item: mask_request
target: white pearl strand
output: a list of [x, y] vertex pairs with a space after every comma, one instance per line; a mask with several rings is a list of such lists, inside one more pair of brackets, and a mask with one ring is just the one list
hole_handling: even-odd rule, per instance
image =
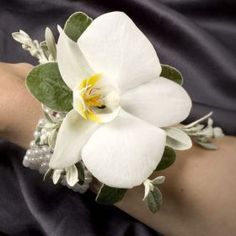
[[[48, 108], [43, 106], [44, 111], [51, 121], [45, 118], [39, 120], [36, 129], [34, 133], [34, 139], [30, 143], [30, 147], [27, 151], [23, 159], [23, 164], [24, 166], [34, 170], [38, 170], [41, 174], [45, 174], [49, 169], [49, 162], [51, 157], [53, 153], [53, 147], [50, 147], [48, 143], [45, 141], [45, 137], [43, 143], [39, 141], [44, 137], [48, 136], [50, 131], [47, 131], [46, 127], [54, 122], [56, 124], [60, 124], [65, 116], [65, 113], [55, 112]], [[89, 187], [89, 185], [92, 181], [92, 176], [90, 172], [86, 168], [83, 163], [84, 171], [84, 183], [82, 184], [77, 183], [72, 187], [68, 185], [66, 179], [64, 175], [62, 175], [59, 181], [62, 185], [66, 186], [76, 192], [85, 193]]]

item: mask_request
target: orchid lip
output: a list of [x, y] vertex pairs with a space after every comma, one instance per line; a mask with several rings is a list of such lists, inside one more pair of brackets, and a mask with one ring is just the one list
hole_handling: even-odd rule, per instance
[[[82, 80], [75, 88], [73, 91], [73, 107], [84, 119], [93, 121], [99, 123], [104, 123], [102, 116], [111, 114], [118, 108], [120, 103], [120, 99], [119, 92], [114, 87], [107, 85], [103, 83], [101, 74], [95, 74], [87, 79]], [[108, 119], [110, 122], [114, 117], [114, 113], [111, 117], [113, 117], [112, 119]]]

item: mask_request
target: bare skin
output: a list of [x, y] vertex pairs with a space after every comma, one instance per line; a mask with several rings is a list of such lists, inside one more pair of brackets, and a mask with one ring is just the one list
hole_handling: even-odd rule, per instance
[[[235, 235], [236, 229], [236, 160], [235, 152], [236, 150], [236, 138], [227, 136], [216, 141], [220, 149], [217, 151], [207, 151], [195, 146], [191, 150], [183, 152], [178, 152], [176, 163], [166, 170], [155, 174], [156, 175], [166, 175], [166, 182], [160, 186], [162, 192], [164, 197], [164, 204], [160, 211], [156, 214], [150, 213], [142, 202], [143, 194], [143, 187], [141, 186], [128, 191], [124, 199], [116, 205], [119, 208], [165, 235], [175, 236], [208, 236]], [[26, 148], [32, 137], [33, 132], [37, 122], [42, 115], [41, 106], [29, 93], [25, 87], [24, 80], [32, 66], [28, 64], [10, 64], [0, 63], [0, 80], [1, 84], [0, 89], [0, 137]]]
[[26, 148], [32, 138], [32, 135], [37, 122], [42, 115], [41, 106], [39, 102], [28, 92], [25, 86], [25, 79], [27, 75], [32, 68], [32, 66], [28, 64], [24, 63], [14, 64], [0, 63], [0, 126], [0, 137], [8, 140], [21, 146]]
[[137, 218], [154, 229], [167, 235], [186, 236], [192, 235], [211, 236], [220, 236], [224, 235], [231, 236], [235, 235], [236, 229], [236, 158], [235, 154], [236, 148], [236, 138], [227, 136], [219, 139], [216, 142], [220, 149], [217, 151], [207, 151], [196, 146], [187, 151], [177, 153], [177, 161], [169, 168], [155, 175], [166, 175], [166, 182], [160, 186], [164, 199], [164, 203], [160, 211], [155, 214], [150, 213], [147, 209], [144, 204], [139, 204], [143, 197], [143, 188], [139, 187], [129, 191], [127, 195], [117, 206], [131, 215]]

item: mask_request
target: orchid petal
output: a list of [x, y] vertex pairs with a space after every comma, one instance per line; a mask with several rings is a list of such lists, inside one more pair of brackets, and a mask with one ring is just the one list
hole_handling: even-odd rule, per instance
[[66, 168], [78, 162], [81, 158], [80, 153], [83, 146], [89, 138], [92, 132], [96, 129], [97, 125], [96, 123], [85, 120], [75, 111], [73, 110], [68, 113], [63, 122], [59, 130], [53, 155], [51, 159], [49, 164], [50, 168], [55, 169], [61, 169]]
[[78, 45], [68, 37], [60, 27], [58, 27], [60, 34], [57, 45], [57, 59], [61, 75], [66, 84], [73, 90], [78, 83], [94, 74], [94, 73], [80, 49]]
[[166, 136], [164, 131], [137, 118], [122, 110], [121, 110], [119, 115], [116, 119], [109, 123], [105, 124], [96, 130], [82, 149], [81, 155], [85, 165], [92, 174], [100, 181], [108, 186], [120, 188], [130, 188], [139, 185], [143, 182], [150, 176], [157, 166], [161, 159], [164, 151]]
[[147, 38], [137, 27], [133, 22], [125, 13], [119, 12], [112, 12], [100, 16], [94, 20], [81, 36], [78, 40], [78, 44], [92, 67], [97, 73], [102, 73], [107, 80], [109, 80], [112, 85], [117, 87], [122, 91], [135, 87], [152, 79], [159, 76], [161, 71], [160, 63], [154, 48]]
[[192, 105], [190, 97], [187, 93], [181, 86], [174, 82], [165, 78], [161, 77], [153, 80], [151, 82], [141, 85], [133, 89], [128, 91], [122, 95], [121, 100], [121, 107], [132, 114], [158, 127], [165, 127], [177, 124], [185, 119], [189, 115]]

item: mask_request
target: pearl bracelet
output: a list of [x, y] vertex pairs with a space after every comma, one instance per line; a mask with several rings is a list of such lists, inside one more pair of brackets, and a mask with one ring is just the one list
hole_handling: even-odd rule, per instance
[[[23, 159], [23, 165], [28, 168], [39, 171], [40, 173], [44, 175], [50, 171], [49, 164], [50, 159], [53, 153], [53, 146], [55, 142], [55, 134], [56, 130], [59, 126], [65, 115], [64, 113], [55, 112], [48, 108], [44, 106], [42, 106], [45, 114], [45, 118], [40, 119], [36, 127], [36, 129], [33, 135], [34, 139], [30, 142], [30, 146], [25, 155]], [[82, 163], [84, 170], [84, 180], [82, 184], [78, 182], [73, 186], [71, 186], [67, 183], [65, 175], [62, 175], [59, 180], [62, 185], [66, 186], [76, 192], [83, 193], [87, 191], [89, 187], [89, 185], [92, 181], [92, 175]], [[51, 143], [47, 142], [51, 139]]]

